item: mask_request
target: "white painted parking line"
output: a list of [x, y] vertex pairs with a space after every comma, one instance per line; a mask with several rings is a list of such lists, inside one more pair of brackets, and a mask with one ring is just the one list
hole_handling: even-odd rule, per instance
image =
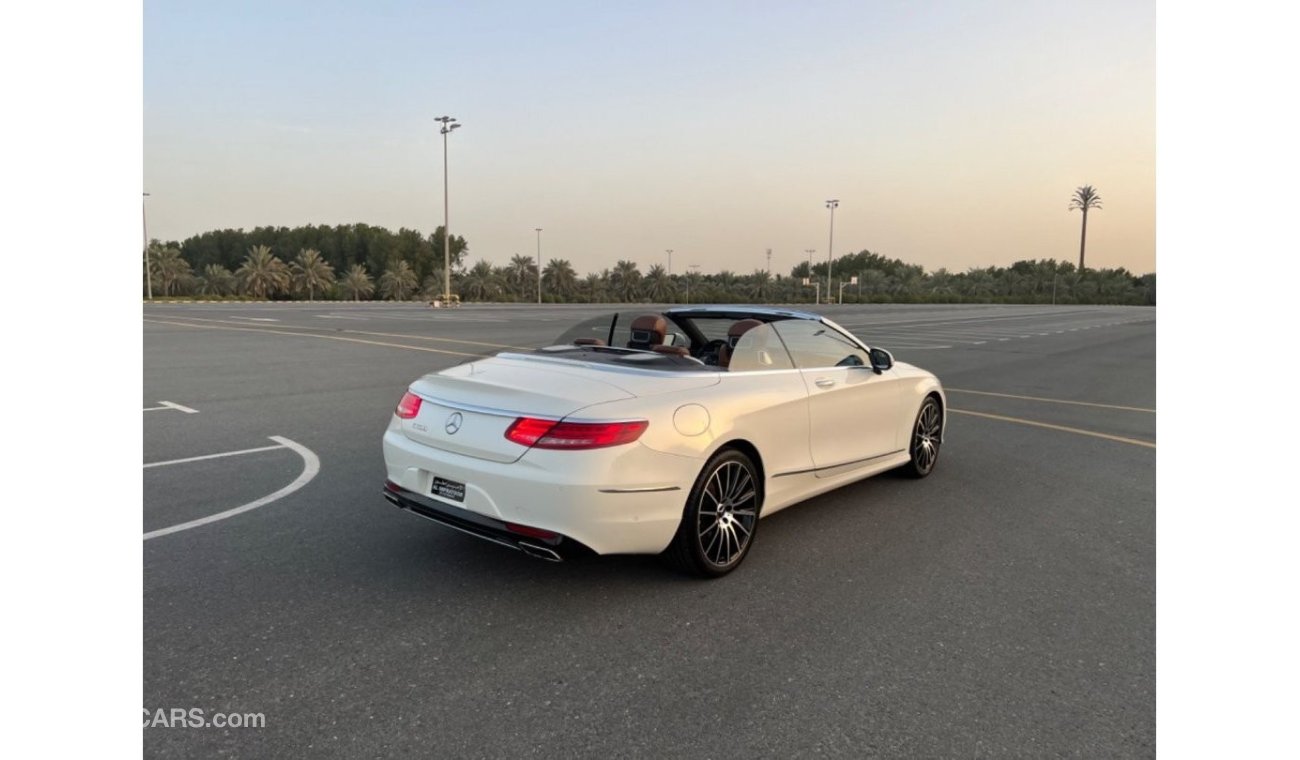
[[281, 320], [272, 318], [260, 318], [252, 317], [232, 316], [231, 319], [237, 319], [250, 321], [263, 322], [277, 322]]
[[277, 450], [285, 447], [282, 445], [277, 445], [213, 454], [144, 464], [142, 468], [146, 469], [191, 462], [222, 458], [246, 454]]
[[319, 459], [311, 450], [289, 439], [272, 435], [269, 439], [281, 445], [272, 448], [288, 448], [303, 458], [304, 469], [293, 482], [273, 493], [254, 501], [229, 510], [205, 517], [149, 532], [143, 535], [143, 541], [179, 532], [226, 519], [272, 503], [302, 488], [318, 474], [320, 467]]
[[142, 412], [166, 410], [171, 410], [180, 411], [189, 414], [196, 414], [200, 411], [182, 405], [167, 401], [159, 401], [160, 406], [154, 407], [147, 407], [143, 408]]
[[332, 319], [342, 319], [363, 321], [367, 321], [368, 318], [364, 317], [337, 315], [314, 315], [319, 318]]

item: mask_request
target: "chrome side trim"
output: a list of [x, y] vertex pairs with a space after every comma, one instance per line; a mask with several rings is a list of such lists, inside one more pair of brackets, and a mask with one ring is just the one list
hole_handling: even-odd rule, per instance
[[773, 474], [773, 478], [802, 474], [819, 472], [844, 467], [851, 465], [862, 464], [901, 453], [907, 449], [899, 449], [887, 453], [866, 458], [848, 461], [835, 464], [817, 467], [779, 473]]
[[599, 493], [641, 493], [662, 492], [677, 491], [682, 489], [678, 486], [666, 486], [662, 487], [649, 487], [599, 489]]

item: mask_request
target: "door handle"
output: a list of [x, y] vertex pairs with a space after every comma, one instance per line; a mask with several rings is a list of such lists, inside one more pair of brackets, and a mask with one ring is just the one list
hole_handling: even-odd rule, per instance
[[830, 388], [835, 385], [835, 381], [831, 379], [827, 378], [819, 378], [815, 380], [815, 384], [819, 387], [824, 388]]

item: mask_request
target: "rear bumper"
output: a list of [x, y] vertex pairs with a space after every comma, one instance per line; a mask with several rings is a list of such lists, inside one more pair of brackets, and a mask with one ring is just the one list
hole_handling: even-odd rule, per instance
[[[385, 495], [404, 498], [401, 507], [483, 538], [503, 543], [498, 529], [510, 524], [549, 531], [600, 554], [655, 554], [667, 548], [680, 522], [687, 494], [702, 464], [691, 458], [658, 452], [638, 444], [575, 452], [530, 450], [516, 462], [500, 463], [434, 448], [408, 438], [393, 424], [382, 439], [387, 481], [399, 490], [385, 489]], [[432, 482], [436, 476], [465, 485], [464, 500], [453, 501], [433, 493]], [[519, 539], [535, 543], [530, 537], [509, 534], [503, 542], [517, 548]]]
[[488, 541], [522, 551], [531, 556], [552, 561], [557, 561], [593, 554], [593, 550], [577, 541], [557, 533], [550, 537], [524, 535], [511, 530], [508, 523], [464, 510], [445, 506], [435, 500], [405, 489], [390, 481], [386, 481], [383, 490], [384, 497], [399, 508], [446, 526]]

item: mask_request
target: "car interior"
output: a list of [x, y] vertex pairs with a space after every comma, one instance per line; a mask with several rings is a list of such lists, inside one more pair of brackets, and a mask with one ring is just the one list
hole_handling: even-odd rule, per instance
[[[588, 321], [563, 336], [561, 345], [588, 348], [602, 354], [609, 350], [607, 360], [621, 362], [634, 361], [639, 364], [661, 364], [646, 353], [659, 357], [667, 364], [683, 369], [704, 366], [724, 371], [731, 369], [737, 348], [747, 333], [766, 324], [761, 319], [718, 315], [667, 316], [661, 313], [623, 313]], [[742, 363], [745, 369], [761, 368], [772, 363], [760, 345], [747, 350], [753, 355]], [[631, 355], [628, 351], [637, 352], [641, 356]]]

